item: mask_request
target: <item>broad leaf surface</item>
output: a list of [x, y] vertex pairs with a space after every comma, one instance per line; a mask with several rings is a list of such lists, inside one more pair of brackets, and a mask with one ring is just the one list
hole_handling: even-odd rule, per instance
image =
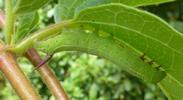
[[51, 0], [18, 0], [15, 7], [15, 13], [18, 14], [22, 14], [31, 12], [36, 10], [40, 8], [49, 2]]
[[183, 33], [183, 27], [182, 29], [183, 25], [183, 22], [181, 21], [172, 21], [170, 22], [169, 22], [171, 26], [173, 26], [177, 31], [178, 29], [178, 31]]
[[143, 53], [145, 53], [149, 58], [153, 60], [160, 65], [163, 70], [165, 70], [171, 80], [176, 81], [178, 85], [179, 83], [179, 88], [183, 88], [183, 74], [182, 76], [183, 70], [182, 71], [183, 65], [183, 49], [182, 45], [183, 41], [183, 35], [176, 31], [172, 28], [165, 22], [163, 21], [159, 18], [151, 14], [134, 8], [119, 4], [108, 4], [110, 5], [105, 5], [84, 10], [76, 17], [75, 22], [77, 24], [84, 25], [84, 26], [88, 25], [98, 30], [102, 30], [103, 31], [111, 34], [115, 38], [117, 38], [122, 41], [132, 46], [136, 49]]
[[36, 27], [39, 20], [39, 17], [37, 13], [35, 12], [31, 13], [29, 13], [24, 15], [19, 18], [19, 21], [16, 32], [14, 36], [14, 42], [16, 43], [23, 39], [28, 33], [29, 33]]
[[114, 63], [120, 66], [126, 71], [144, 80], [155, 83], [159, 82], [159, 81], [165, 77], [165, 72], [158, 70], [147, 63], [144, 63], [139, 57], [141, 54], [137, 51], [124, 43], [121, 42], [115, 39], [114, 40], [112, 36], [108, 36], [104, 38], [99, 36], [99, 35], [92, 32], [84, 31], [82, 31], [78, 29], [78, 30], [65, 31], [60, 35], [43, 42], [42, 42], [36, 46], [35, 47], [42, 51], [47, 52], [45, 53], [56, 52], [61, 50], [65, 51], [66, 50], [73, 51], [77, 51], [75, 50], [86, 52], [97, 55], [104, 58], [108, 59]]
[[168, 76], [162, 80], [159, 84], [159, 86], [164, 93], [168, 98], [170, 100], [182, 100], [183, 96], [182, 94], [183, 92], [182, 84], [178, 84], [180, 83], [175, 79], [174, 79], [170, 76]]
[[76, 13], [77, 13], [81, 10], [89, 7], [96, 6], [103, 4], [116, 3], [120, 3], [131, 6], [135, 7], [140, 6], [150, 5], [163, 3], [173, 1], [175, 0], [58, 0], [58, 4], [55, 9], [56, 9], [55, 14], [56, 22], [63, 21], [63, 20], [72, 19]]

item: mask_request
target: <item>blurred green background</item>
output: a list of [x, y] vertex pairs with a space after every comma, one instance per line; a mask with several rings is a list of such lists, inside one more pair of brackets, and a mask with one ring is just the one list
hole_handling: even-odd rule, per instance
[[[55, 73], [58, 79], [63, 86], [65, 90], [69, 96], [71, 100], [167, 100], [167, 99], [158, 87], [154, 84], [146, 83], [141, 80], [136, 78], [123, 71], [120, 66], [117, 66], [109, 62], [109, 61], [93, 55], [86, 54], [79, 52], [62, 52], [54, 55], [54, 56], [49, 62], [49, 64]], [[171, 25], [179, 31], [183, 32], [183, 0], [177, 0], [176, 2], [159, 5], [145, 7], [141, 7], [138, 9], [143, 9], [153, 13], [161, 17], [167, 21]], [[25, 73], [30, 79], [41, 95], [44, 100], [54, 100], [54, 98], [51, 94], [48, 89], [45, 85], [41, 80], [38, 73], [34, 71], [32, 66], [29, 61], [25, 58], [18, 59], [21, 66]], [[39, 28], [43, 27], [51, 23], [54, 23], [53, 12], [54, 14], [54, 5], [57, 3], [53, 0], [51, 4], [38, 11], [40, 19]], [[0, 72], [0, 100], [18, 100], [17, 96], [6, 79], [5, 79]], [[0, 8], [3, 9], [3, 0], [0, 0]], [[46, 54], [42, 54], [43, 58]], [[2, 38], [2, 33], [1, 36]]]

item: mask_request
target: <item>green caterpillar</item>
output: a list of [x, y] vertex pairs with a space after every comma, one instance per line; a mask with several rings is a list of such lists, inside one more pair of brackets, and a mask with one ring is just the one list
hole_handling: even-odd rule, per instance
[[49, 53], [61, 51], [80, 51], [85, 52], [103, 57], [120, 66], [126, 71], [140, 78], [153, 83], [156, 83], [163, 79], [166, 75], [165, 72], [157, 70], [151, 66], [145, 63], [141, 60], [139, 59], [140, 53], [136, 50], [128, 45], [120, 41], [116, 40], [111, 36], [105, 37], [101, 37], [97, 34], [95, 34], [90, 31], [82, 31], [79, 29], [75, 29], [77, 30], [63, 32], [62, 34], [46, 41], [40, 42], [36, 45], [34, 46], [38, 49], [44, 52]]

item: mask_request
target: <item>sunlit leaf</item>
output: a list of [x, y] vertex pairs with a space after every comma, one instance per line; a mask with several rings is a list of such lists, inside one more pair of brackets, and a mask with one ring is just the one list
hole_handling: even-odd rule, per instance
[[18, 14], [22, 14], [31, 12], [36, 10], [40, 8], [49, 2], [51, 0], [17, 0], [17, 3], [15, 7], [15, 13]]
[[28, 33], [29, 33], [36, 27], [39, 20], [39, 17], [37, 13], [35, 12], [31, 13], [30, 13], [20, 17], [19, 20], [19, 21], [16, 33], [14, 35], [14, 42], [16, 43], [23, 39]]
[[143, 6], [157, 4], [173, 1], [175, 0], [73, 0], [75, 1], [71, 0], [58, 0], [58, 4], [55, 9], [55, 18], [56, 22], [57, 22], [73, 18], [75, 14], [79, 12], [81, 10], [89, 7], [96, 6], [103, 4], [115, 3], [119, 3], [135, 7], [139, 6]]
[[106, 5], [92, 8], [82, 11], [76, 18], [76, 23], [79, 23], [83, 25], [88, 25], [102, 31], [109, 33], [115, 38], [117, 38], [122, 41], [132, 46], [144, 54], [155, 62], [162, 67], [159, 69], [165, 70], [169, 77], [170, 79], [176, 81], [178, 85], [179, 83], [182, 89], [183, 87], [183, 78], [182, 74], [183, 70], [181, 70], [183, 65], [183, 49], [182, 45], [183, 41], [183, 35], [175, 30], [171, 27], [165, 22], [159, 18], [149, 13], [129, 7], [124, 5], [116, 4], [108, 4], [110, 5]]

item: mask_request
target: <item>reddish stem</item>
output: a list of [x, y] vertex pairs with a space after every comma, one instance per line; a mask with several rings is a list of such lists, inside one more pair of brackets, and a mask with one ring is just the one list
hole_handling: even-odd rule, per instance
[[[16, 92], [22, 100], [41, 100], [41, 99], [31, 84], [25, 76], [23, 72], [20, 69], [12, 54], [9, 52], [4, 51], [0, 51], [0, 69], [3, 73], [4, 75], [9, 81]], [[1, 48], [3, 48], [1, 44], [0, 47]]]
[[5, 24], [5, 17], [3, 12], [1, 10], [0, 13], [0, 28], [2, 28]]
[[[39, 67], [38, 71], [40, 74], [42, 78], [46, 84], [53, 94], [57, 100], [68, 100], [68, 98], [59, 82], [56, 78], [56, 77], [51, 70], [47, 64], [45, 64], [40, 68]], [[30, 48], [26, 54], [26, 56], [31, 62], [35, 67], [40, 64], [41, 61], [42, 63], [42, 59], [41, 58], [35, 49], [32, 48], [31, 50]], [[5, 24], [5, 17], [3, 12], [0, 12], [0, 27], [3, 27]], [[34, 100], [38, 100], [36, 99], [31, 99]], [[29, 99], [24, 99], [27, 100]]]
[[[56, 78], [56, 77], [53, 73], [48, 65], [49, 64], [45, 64], [41, 66], [38, 70], [38, 71], [40, 74], [45, 83], [51, 91], [55, 97], [56, 99], [57, 100], [68, 100], [68, 98], [64, 91], [64, 90], [59, 82]], [[37, 52], [34, 48], [31, 48], [31, 50], [30, 48], [26, 54], [26, 56], [36, 68], [37, 64], [38, 66], [41, 61], [42, 63], [42, 60], [38, 53]]]

